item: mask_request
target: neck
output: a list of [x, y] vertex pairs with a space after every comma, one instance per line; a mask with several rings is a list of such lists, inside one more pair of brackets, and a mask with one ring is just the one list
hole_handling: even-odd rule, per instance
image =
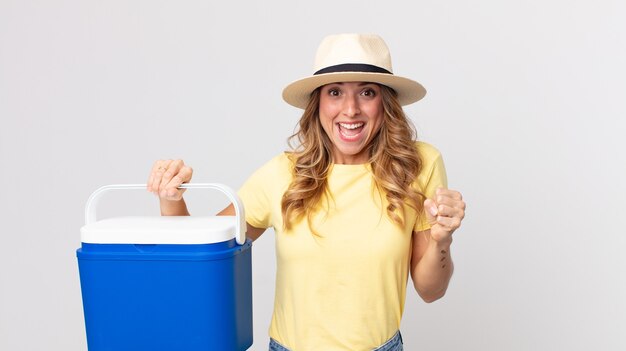
[[369, 158], [367, 154], [363, 153], [356, 155], [333, 155], [332, 159], [332, 163], [337, 164], [353, 165], [364, 164], [369, 163]]

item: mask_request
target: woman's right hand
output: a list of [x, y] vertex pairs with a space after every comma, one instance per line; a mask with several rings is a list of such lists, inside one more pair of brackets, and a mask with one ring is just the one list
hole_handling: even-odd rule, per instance
[[147, 190], [158, 196], [162, 200], [177, 201], [181, 200], [186, 189], [177, 189], [182, 183], [187, 183], [191, 180], [193, 172], [192, 168], [184, 164], [183, 160], [157, 160], [153, 165], [147, 184]]

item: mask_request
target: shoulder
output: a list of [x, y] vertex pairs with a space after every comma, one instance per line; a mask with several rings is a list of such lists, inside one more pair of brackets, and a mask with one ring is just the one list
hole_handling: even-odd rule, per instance
[[428, 197], [432, 197], [437, 187], [447, 187], [447, 177], [445, 167], [442, 156], [439, 150], [432, 145], [425, 142], [418, 141], [416, 143], [416, 147], [422, 163], [422, 167], [417, 179], [417, 184]]
[[287, 152], [282, 152], [275, 156], [266, 163], [266, 166], [271, 168], [285, 170], [289, 170], [293, 168], [293, 153]]
[[274, 177], [281, 174], [290, 174], [293, 167], [293, 164], [291, 154], [287, 152], [282, 152], [269, 160], [253, 173], [257, 176]]
[[418, 153], [422, 159], [422, 162], [426, 165], [435, 163], [437, 160], [442, 158], [440, 151], [434, 146], [430, 144], [423, 141], [416, 141], [415, 146]]
[[292, 178], [292, 170], [291, 161], [287, 153], [282, 153], [273, 157], [254, 171], [244, 183], [240, 189], [239, 193], [246, 198], [264, 196], [273, 193], [279, 192], [289, 184]]

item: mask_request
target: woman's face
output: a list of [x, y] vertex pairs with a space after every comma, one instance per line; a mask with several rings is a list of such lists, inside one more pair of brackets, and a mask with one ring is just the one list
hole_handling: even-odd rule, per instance
[[374, 137], [382, 125], [384, 113], [380, 86], [376, 83], [358, 82], [346, 82], [342, 83], [333, 83], [323, 86], [320, 92], [319, 113], [322, 126], [333, 145], [332, 155], [334, 164], [359, 164], [366, 163], [369, 157], [366, 148], [369, 143]]

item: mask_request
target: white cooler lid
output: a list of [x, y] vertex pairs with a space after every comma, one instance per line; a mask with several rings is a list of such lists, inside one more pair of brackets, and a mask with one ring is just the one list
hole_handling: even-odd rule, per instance
[[85, 243], [106, 244], [209, 244], [227, 241], [236, 238], [236, 216], [157, 216], [147, 217], [132, 216], [128, 217], [119, 217], [100, 220], [86, 225], [81, 228], [81, 241]]

